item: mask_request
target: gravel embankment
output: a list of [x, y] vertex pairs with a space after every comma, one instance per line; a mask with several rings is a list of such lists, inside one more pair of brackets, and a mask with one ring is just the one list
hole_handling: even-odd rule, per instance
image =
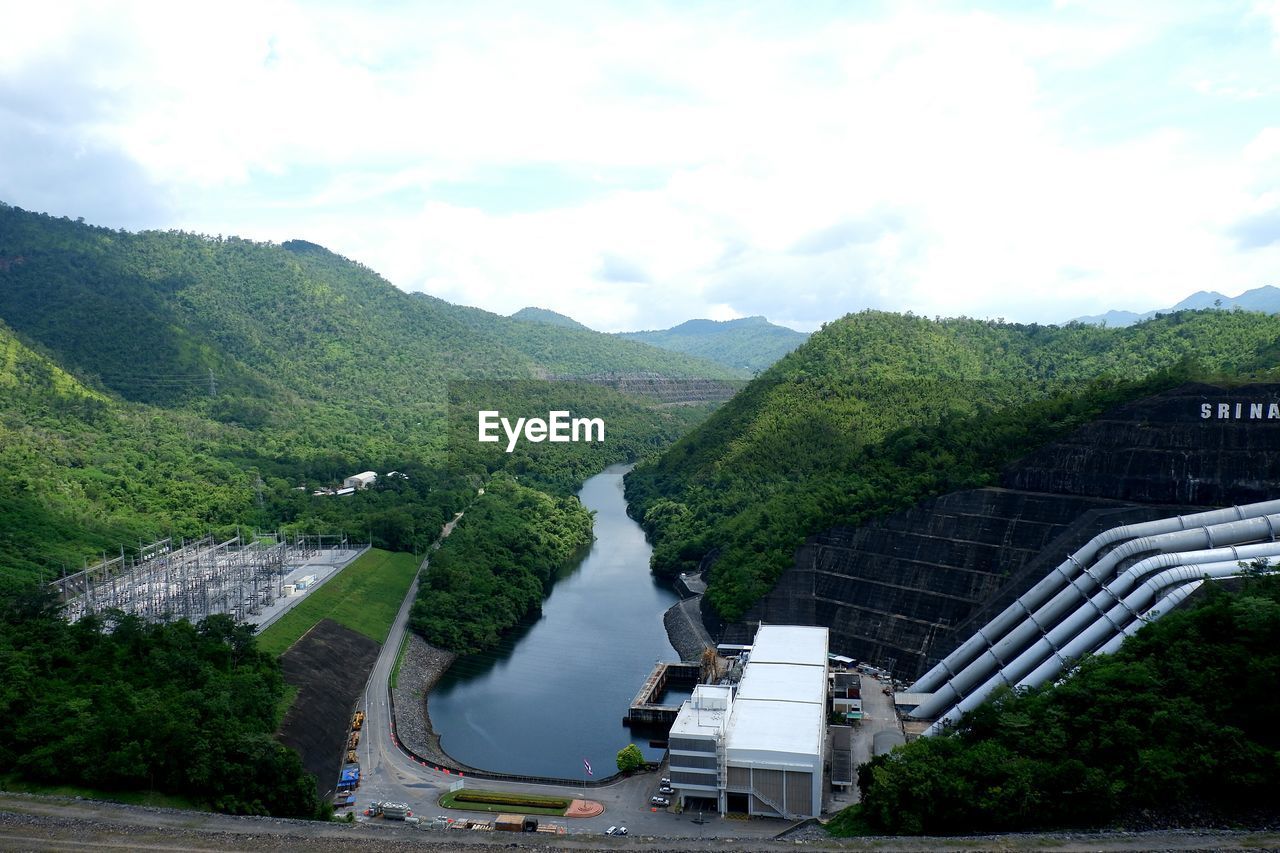
[[433, 647], [415, 633], [410, 634], [397, 679], [397, 686], [393, 691], [396, 731], [401, 743], [425, 760], [446, 766], [467, 768], [446, 755], [440, 746], [440, 737], [433, 731], [428, 714], [428, 693], [456, 658], [456, 654]]
[[699, 661], [705, 647], [710, 646], [714, 648], [715, 644], [702, 622], [700, 611], [701, 595], [680, 601], [667, 610], [664, 616], [664, 624], [671, 644], [684, 661]]

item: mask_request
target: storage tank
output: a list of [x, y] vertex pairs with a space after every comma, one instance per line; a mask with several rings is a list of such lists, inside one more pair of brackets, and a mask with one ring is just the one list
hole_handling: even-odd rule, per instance
[[383, 816], [388, 819], [397, 820], [402, 820], [412, 814], [408, 804], [404, 803], [385, 802], [381, 804]]

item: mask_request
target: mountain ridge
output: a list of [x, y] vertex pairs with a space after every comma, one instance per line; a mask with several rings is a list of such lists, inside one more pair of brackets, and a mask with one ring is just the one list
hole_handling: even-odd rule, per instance
[[1265, 285], [1242, 292], [1233, 298], [1216, 291], [1197, 291], [1169, 308], [1153, 309], [1142, 313], [1124, 310], [1112, 309], [1102, 314], [1077, 317], [1068, 322], [1117, 327], [1124, 327], [1153, 318], [1158, 315], [1184, 310], [1203, 310], [1208, 309], [1258, 311], [1274, 314], [1280, 312], [1280, 288], [1270, 285]]
[[592, 331], [590, 328], [569, 316], [547, 309], [531, 306], [527, 306], [509, 315], [511, 319], [526, 322], [536, 322], [576, 329]]
[[691, 319], [668, 329], [616, 333], [621, 337], [713, 360], [726, 366], [747, 371], [758, 372], [765, 369], [808, 339], [809, 335], [769, 322], [764, 316], [757, 315], [726, 321], [718, 321], [707, 319]]

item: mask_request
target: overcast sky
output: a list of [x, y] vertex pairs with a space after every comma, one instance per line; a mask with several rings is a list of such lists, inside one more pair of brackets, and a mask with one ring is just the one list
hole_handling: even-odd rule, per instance
[[173, 228], [275, 241], [309, 239], [372, 267], [400, 287], [504, 313], [535, 303], [604, 330], [665, 327], [689, 318], [759, 315], [802, 329], [862, 308], [1053, 322], [1110, 308], [1145, 309], [1169, 305], [1200, 288], [1237, 293], [1280, 279], [1280, 2], [922, 4], [828, 3], [381, 3], [116, 3], [0, 2], [0, 201], [121, 229]]

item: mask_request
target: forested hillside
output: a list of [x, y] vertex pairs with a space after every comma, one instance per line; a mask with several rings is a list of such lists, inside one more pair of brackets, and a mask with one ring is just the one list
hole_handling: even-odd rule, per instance
[[857, 523], [951, 490], [989, 484], [1002, 465], [1111, 405], [1197, 375], [1236, 375], [1277, 365], [1280, 317], [1242, 312], [1182, 312], [1126, 329], [1023, 326], [963, 319], [932, 321], [918, 317], [866, 312], [828, 324], [655, 461], [642, 464], [628, 477], [628, 499], [655, 541], [654, 568], [662, 574], [696, 569], [707, 556], [715, 557], [707, 596], [721, 617], [735, 620], [771, 586], [806, 536], [839, 523]]
[[770, 323], [763, 315], [727, 321], [695, 319], [665, 330], [643, 331], [618, 333], [620, 337], [707, 359], [735, 369], [756, 373], [765, 369], [787, 353], [804, 343], [809, 335]]
[[83, 558], [98, 551], [115, 552], [121, 544], [153, 538], [166, 531], [194, 531], [254, 518], [252, 473], [230, 462], [227, 456], [247, 451], [253, 440], [245, 428], [219, 423], [186, 411], [123, 403], [102, 392], [90, 390], [48, 360], [21, 344], [6, 327], [0, 324], [0, 520], [0, 587], [21, 585], [68, 567], [78, 568]]
[[[746, 378], [744, 372], [716, 361], [597, 332], [553, 312], [535, 313], [542, 309], [525, 309], [509, 318], [474, 307], [454, 305], [421, 293], [413, 293], [410, 298], [434, 305], [436, 309], [482, 336], [499, 339], [537, 364], [535, 375], [545, 378], [599, 378], [635, 375], [647, 375], [677, 378]], [[561, 317], [561, 321], [548, 320], [548, 316]]]
[[510, 315], [512, 319], [527, 322], [538, 322], [563, 327], [579, 329], [589, 328], [570, 317], [548, 309], [529, 306], [521, 309]]
[[277, 661], [256, 649], [251, 626], [234, 624], [230, 617], [216, 614], [200, 624], [149, 625], [134, 617], [89, 617], [71, 625], [63, 619], [48, 596], [28, 591], [20, 595], [0, 590], [0, 664], [5, 674], [0, 681], [0, 758], [4, 775], [52, 785], [86, 786], [100, 791], [161, 790], [222, 811], [313, 818], [328, 815], [333, 809], [317, 800], [315, 778], [304, 773], [297, 754], [274, 741], [279, 704], [286, 688]]
[[[705, 408], [665, 412], [602, 387], [587, 388], [574, 397], [587, 414], [612, 419], [609, 439], [603, 447], [560, 445], [544, 464], [526, 454], [477, 461], [474, 425], [449, 437], [449, 387], [465, 385], [472, 408], [515, 407], [524, 416], [546, 415], [545, 388], [508, 381], [579, 375], [727, 376], [732, 372], [711, 363], [584, 329], [563, 329], [511, 319], [396, 289], [371, 270], [303, 240], [277, 245], [172, 232], [126, 233], [0, 205], [0, 325], [0, 458], [1, 586], [50, 576], [100, 554], [170, 534], [190, 535], [241, 526], [341, 533], [391, 549], [423, 549], [487, 473], [509, 466], [564, 494], [598, 467], [665, 445], [705, 413]], [[363, 469], [410, 475], [340, 499], [310, 493]]]
[[538, 609], [557, 572], [568, 567], [592, 542], [592, 518], [575, 497], [555, 498], [520, 484], [502, 474], [491, 481], [432, 560], [432, 569], [420, 587], [409, 624], [432, 644], [461, 654], [486, 650], [496, 645], [501, 634], [513, 627], [529, 613]]

